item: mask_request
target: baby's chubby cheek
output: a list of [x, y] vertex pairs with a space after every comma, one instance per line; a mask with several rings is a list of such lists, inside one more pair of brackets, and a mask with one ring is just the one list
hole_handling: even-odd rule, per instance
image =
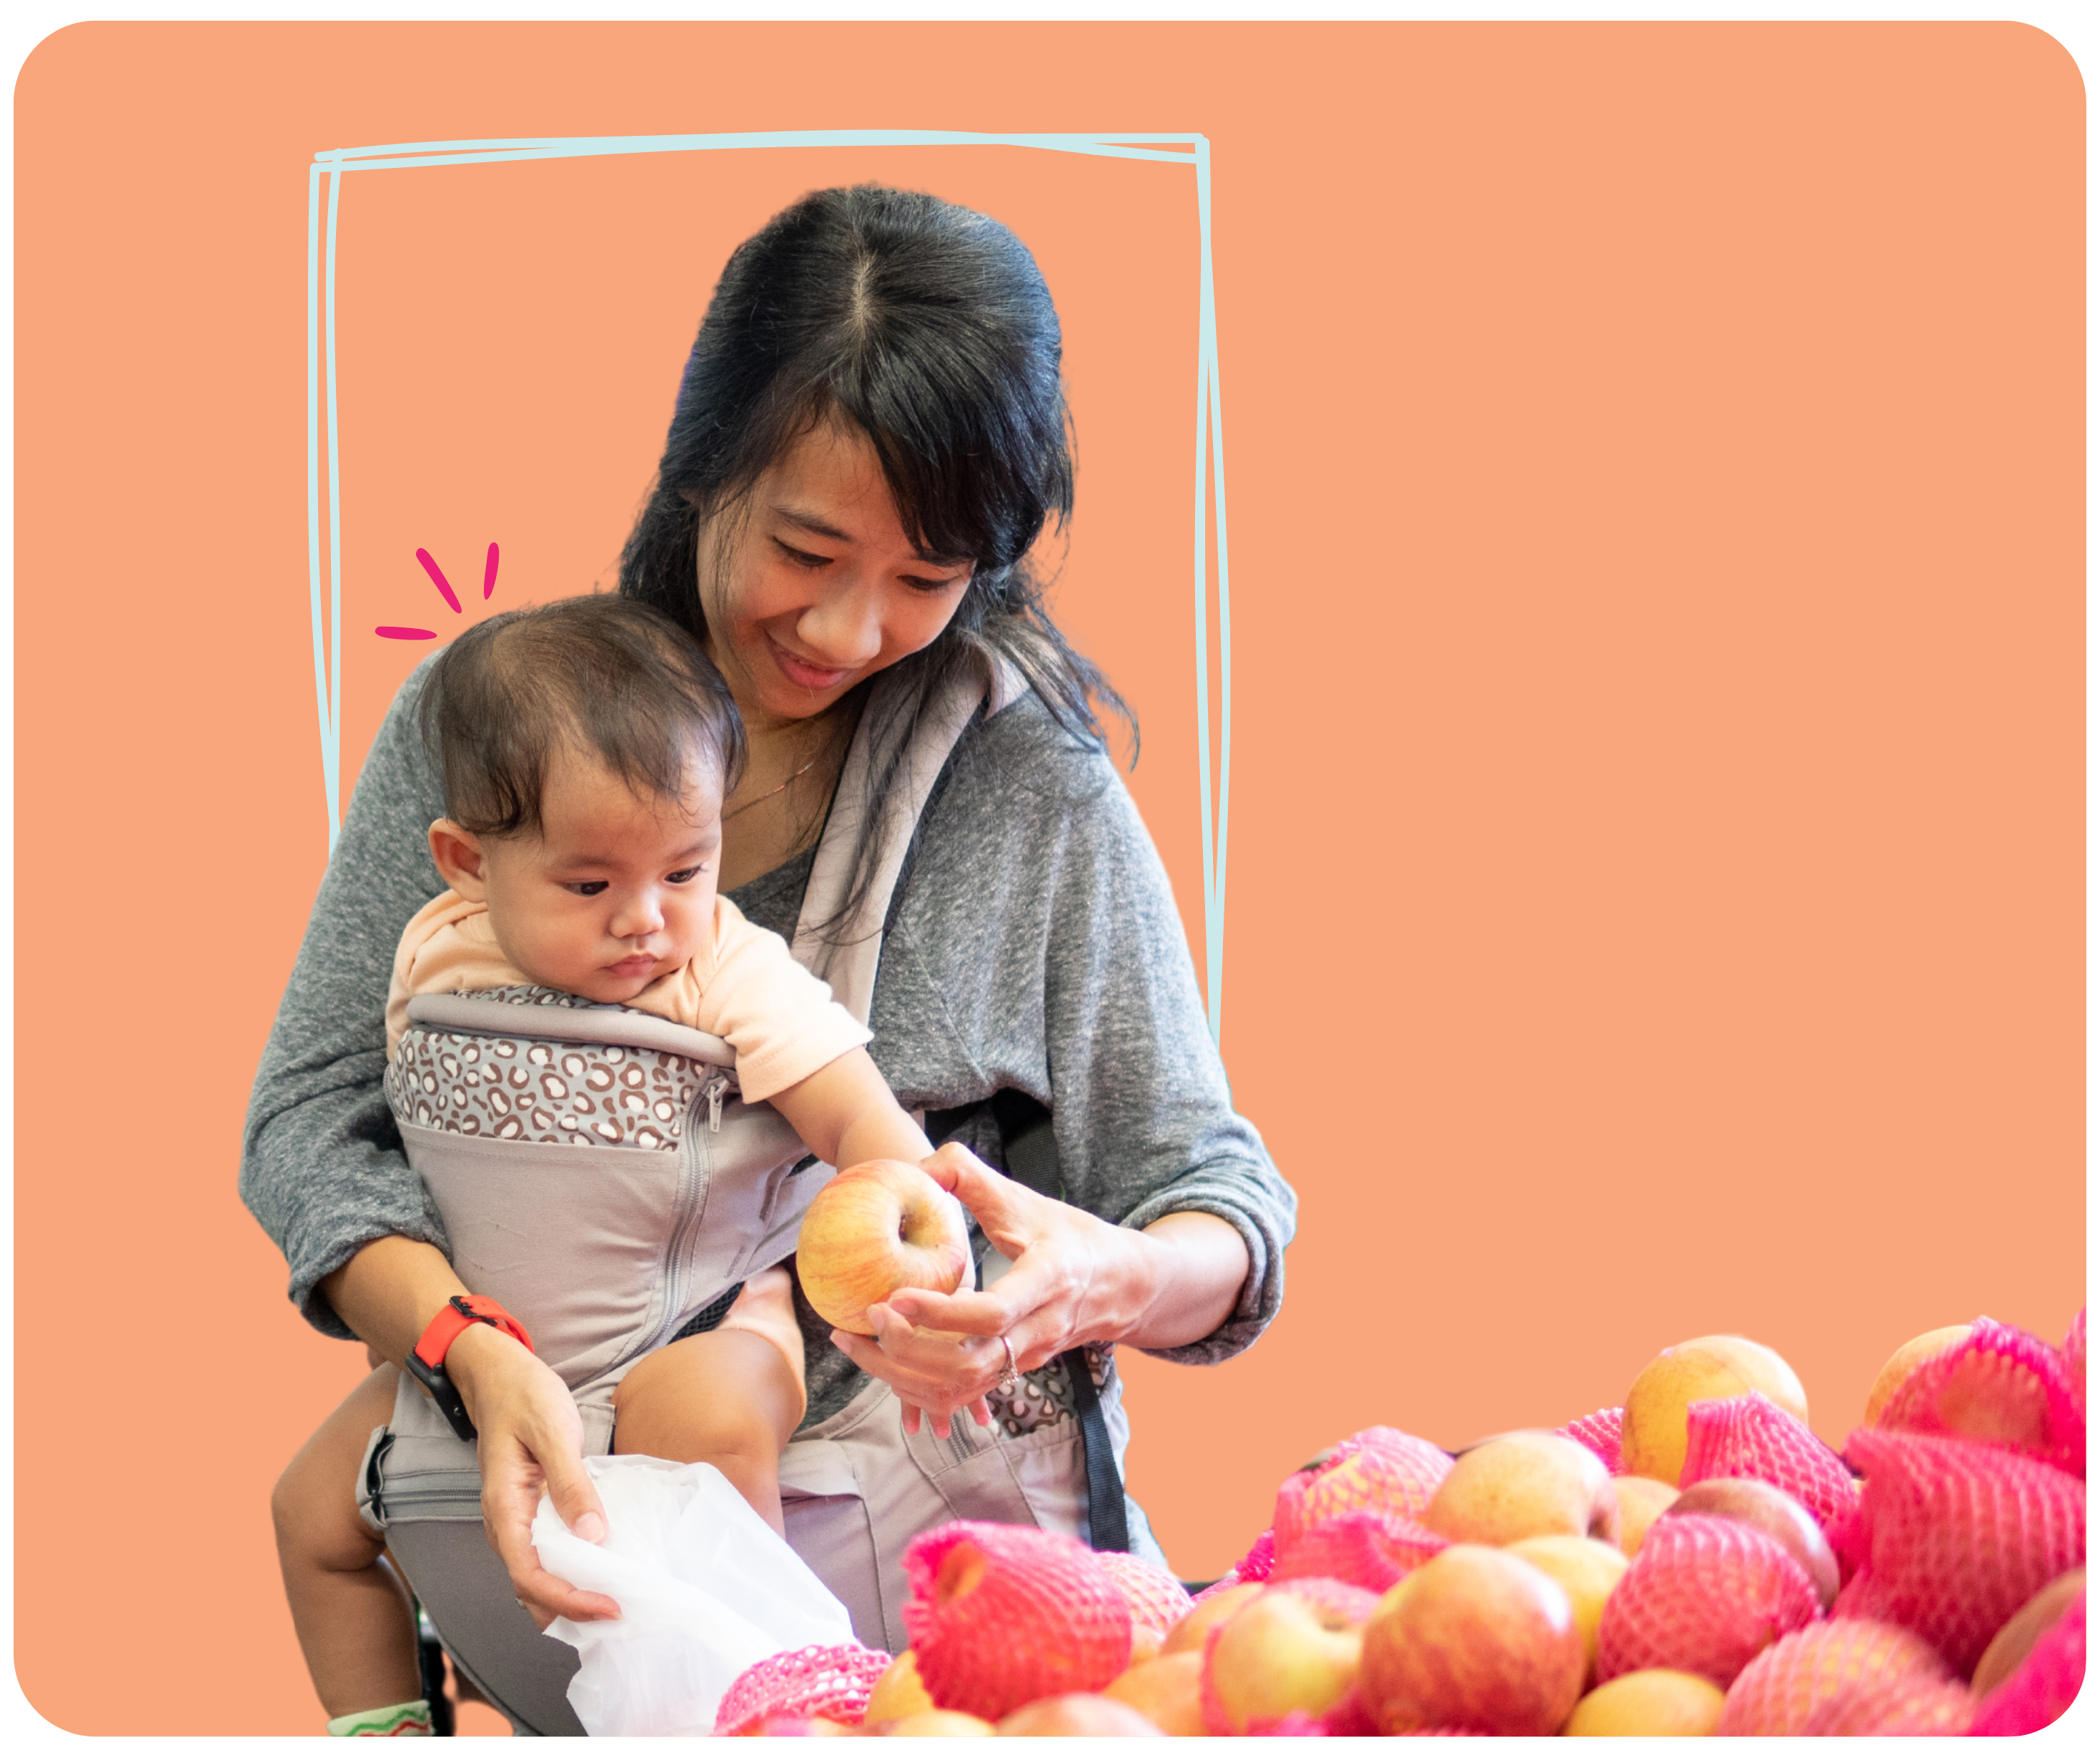
[[571, 993], [590, 995], [593, 979], [602, 984], [607, 975], [598, 968], [598, 937], [563, 931], [566, 926], [536, 921], [528, 916], [525, 920], [498, 921], [496, 935], [508, 961], [534, 983]]

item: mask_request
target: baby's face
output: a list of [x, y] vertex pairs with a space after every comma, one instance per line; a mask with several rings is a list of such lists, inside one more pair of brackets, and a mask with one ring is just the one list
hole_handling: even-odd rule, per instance
[[607, 1004], [629, 1001], [656, 979], [686, 964], [712, 934], [721, 839], [719, 788], [705, 765], [689, 765], [687, 792], [682, 803], [637, 795], [595, 756], [571, 754], [556, 762], [543, 787], [540, 834], [480, 839], [491, 926], [510, 961], [536, 983]]

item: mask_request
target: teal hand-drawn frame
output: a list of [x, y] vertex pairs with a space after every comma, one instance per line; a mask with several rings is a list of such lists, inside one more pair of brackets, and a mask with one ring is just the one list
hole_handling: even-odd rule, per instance
[[[1199, 134], [999, 134], [939, 130], [849, 130], [757, 133], [435, 142], [333, 149], [317, 152], [310, 170], [307, 241], [307, 451], [308, 552], [313, 650], [330, 852], [340, 830], [341, 535], [335, 297], [338, 212], [346, 174], [523, 161], [716, 150], [868, 146], [998, 146], [1193, 165], [1201, 243], [1194, 495], [1194, 607], [1197, 716], [1208, 1023], [1215, 1040], [1220, 1031], [1223, 938], [1231, 724], [1229, 594], [1211, 220], [1209, 142]], [[1215, 527], [1220, 711], [1218, 777], [1214, 811], [1211, 759], [1208, 575], [1213, 521]], [[329, 489], [325, 522], [319, 491], [323, 425], [319, 372], [324, 349], [328, 368], [325, 411]], [[323, 523], [327, 526], [329, 609], [324, 629], [321, 557]], [[327, 184], [324, 249], [321, 219], [323, 181]]]

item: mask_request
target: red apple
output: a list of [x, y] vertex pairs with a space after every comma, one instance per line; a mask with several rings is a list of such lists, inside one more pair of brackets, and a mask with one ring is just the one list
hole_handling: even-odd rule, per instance
[[1202, 1677], [1205, 1723], [1213, 1735], [1242, 1736], [1264, 1731], [1295, 1709], [1317, 1718], [1341, 1700], [1355, 1683], [1362, 1643], [1361, 1617], [1375, 1604], [1368, 1592], [1330, 1586], [1316, 1579], [1272, 1585], [1215, 1630], [1207, 1643]]
[[1583, 1639], [1566, 1591], [1543, 1571], [1504, 1550], [1462, 1542], [1430, 1559], [1386, 1593], [1365, 1628], [1358, 1692], [1369, 1714], [1383, 1735], [1445, 1727], [1493, 1735], [1549, 1736], [1560, 1729], [1581, 1696], [1588, 1664]]
[[1786, 1492], [1764, 1481], [1745, 1477], [1703, 1480], [1684, 1489], [1657, 1520], [1665, 1521], [1694, 1515], [1713, 1515], [1737, 1520], [1765, 1533], [1790, 1552], [1808, 1576], [1822, 1611], [1827, 1613], [1841, 1587], [1838, 1560], [1822, 1529], [1809, 1511]]
[[969, 1268], [967, 1221], [961, 1205], [929, 1175], [909, 1163], [885, 1159], [865, 1162], [840, 1171], [816, 1195], [802, 1221], [796, 1256], [799, 1279], [813, 1306], [825, 1320], [844, 1331], [873, 1335], [866, 1309], [904, 1287], [949, 1295], [960, 1286]]

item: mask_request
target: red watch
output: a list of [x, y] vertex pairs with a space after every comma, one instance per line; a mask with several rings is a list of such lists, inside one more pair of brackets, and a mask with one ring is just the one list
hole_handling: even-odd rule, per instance
[[488, 1324], [513, 1337], [531, 1352], [533, 1342], [525, 1327], [492, 1299], [479, 1296], [453, 1296], [432, 1320], [406, 1360], [406, 1366], [430, 1394], [457, 1436], [464, 1441], [474, 1441], [477, 1432], [459, 1393], [443, 1366], [451, 1347], [470, 1325]]

